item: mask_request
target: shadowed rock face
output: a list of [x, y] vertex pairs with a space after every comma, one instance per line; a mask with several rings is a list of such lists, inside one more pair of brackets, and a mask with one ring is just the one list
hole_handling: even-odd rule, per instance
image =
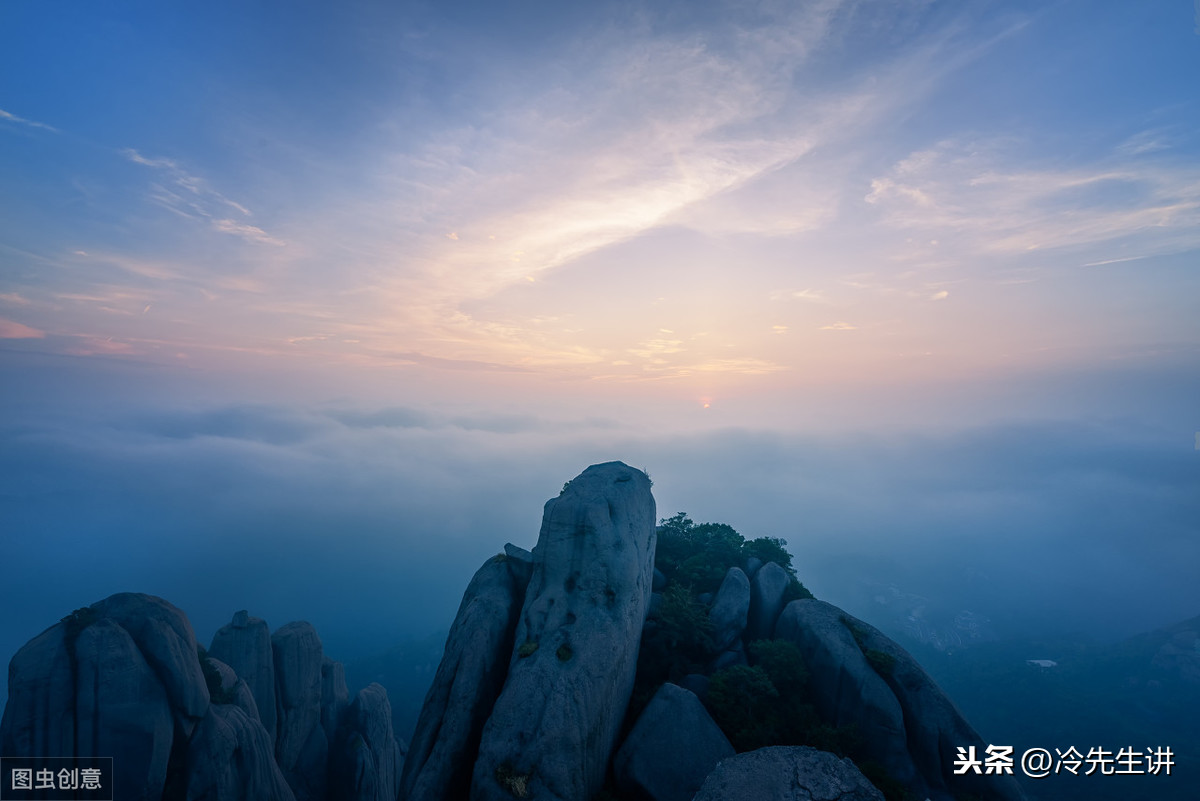
[[218, 630], [214, 636], [209, 651], [210, 656], [226, 664], [245, 682], [254, 698], [259, 717], [272, 742], [276, 740], [277, 728], [274, 661], [269, 630], [266, 622], [259, 618], [249, 616], [247, 612], [241, 611], [234, 615], [232, 622]]
[[447, 640], [445, 651], [419, 717], [404, 767], [401, 798], [414, 799], [442, 799], [454, 801], [468, 798], [471, 774], [483, 728], [503, 685], [512, 655], [514, 631], [524, 596], [524, 588], [509, 564], [511, 557], [494, 557], [481, 567], [468, 586]]
[[744, 753], [722, 761], [704, 782], [693, 801], [884, 801], [884, 796], [865, 778], [852, 761], [808, 747], [775, 746]]
[[653, 801], [690, 801], [703, 782], [719, 761], [734, 755], [734, 749], [697, 697], [687, 689], [668, 683], [660, 688], [642, 713], [614, 759], [614, 771], [618, 785], [624, 792]]
[[536, 799], [587, 801], [600, 789], [633, 685], [640, 635], [652, 587], [655, 540], [655, 508], [647, 475], [618, 461], [590, 467], [565, 487], [561, 495], [546, 504], [532, 575], [516, 629], [515, 646], [506, 683], [485, 726], [472, 780], [471, 799], [509, 801], [516, 795]]
[[776, 636], [797, 643], [809, 668], [815, 706], [824, 718], [835, 725], [857, 724], [860, 730], [871, 732], [864, 745], [870, 757], [914, 792], [933, 801], [952, 801], [957, 793], [1000, 801], [1017, 801], [1025, 796], [1011, 776], [952, 775], [957, 746], [975, 746], [980, 754], [986, 746], [952, 702], [904, 649], [869, 625], [824, 602], [809, 599], [791, 602], [779, 619]]

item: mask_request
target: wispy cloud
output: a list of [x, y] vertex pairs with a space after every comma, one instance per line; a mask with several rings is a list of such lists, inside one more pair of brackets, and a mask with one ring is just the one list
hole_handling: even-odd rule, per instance
[[238, 222], [227, 217], [230, 208], [243, 217], [252, 217], [250, 210], [211, 187], [206, 180], [187, 171], [175, 160], [163, 157], [148, 157], [129, 147], [121, 152], [129, 161], [158, 171], [167, 183], [153, 183], [149, 195], [152, 201], [178, 215], [191, 219], [209, 220], [212, 230], [239, 237], [250, 243], [283, 246], [283, 241], [267, 233], [260, 227]]
[[214, 229], [221, 232], [235, 235], [254, 243], [283, 247], [286, 243], [279, 239], [271, 236], [258, 227], [237, 222], [230, 219], [213, 220]]
[[58, 129], [46, 124], [20, 117], [4, 110], [0, 108], [0, 122], [6, 122], [33, 128], [41, 129], [56, 133], [59, 133]]
[[945, 141], [931, 149], [915, 153], [895, 165], [887, 175], [874, 179], [864, 201], [879, 208], [885, 221], [893, 227], [926, 233], [959, 234], [959, 242], [978, 252], [1006, 253], [1088, 246], [1152, 235], [1158, 245], [1176, 250], [1200, 245], [1200, 170], [1191, 164], [1147, 164], [1122, 158], [1122, 147], [1115, 148], [1111, 157], [1091, 163], [1035, 168], [1010, 166], [1018, 157], [999, 144]]
[[13, 321], [0, 318], [0, 339], [40, 339], [45, 337], [45, 332]]

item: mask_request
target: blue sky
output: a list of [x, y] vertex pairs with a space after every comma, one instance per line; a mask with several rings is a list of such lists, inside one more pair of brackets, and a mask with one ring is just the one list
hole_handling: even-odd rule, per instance
[[[871, 553], [941, 571], [980, 542], [1016, 537], [1001, 563], [1026, 573], [1031, 614], [1069, 586], [1079, 608], [1119, 609], [1105, 589], [1127, 579], [1147, 597], [1123, 623], [1130, 632], [1197, 613], [1200, 597], [1177, 565], [1196, 554], [1196, 430], [1200, 430], [1200, 97], [1200, 38], [1189, 2], [824, 2], [806, 3], [206, 4], [202, 5], [6, 3], [0, 11], [0, 472], [10, 488], [0, 498], [4, 581], [0, 656], [72, 608], [125, 588], [160, 592], [211, 627], [241, 606], [380, 636], [437, 628], [476, 564], [509, 539], [532, 545], [542, 501], [589, 463], [614, 458], [647, 462], [665, 515], [682, 508], [756, 534], [784, 535], [832, 576], [841, 553]], [[403, 568], [407, 556], [440, 565], [446, 579], [427, 586]], [[304, 589], [342, 553], [326, 595]], [[407, 608], [394, 625], [361, 609]], [[284, 552], [288, 566], [268, 581], [262, 571]], [[837, 603], [837, 582], [806, 579]], [[1040, 564], [1021, 555], [1032, 541], [1046, 548]], [[257, 567], [227, 567], [242, 550]], [[64, 549], [88, 558], [55, 566]]]

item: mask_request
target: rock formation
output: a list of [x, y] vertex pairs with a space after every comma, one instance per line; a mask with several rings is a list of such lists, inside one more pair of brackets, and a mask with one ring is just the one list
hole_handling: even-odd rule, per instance
[[[139, 801], [469, 801], [590, 801], [603, 788], [650, 801], [780, 800], [879, 801], [883, 798], [850, 760], [806, 747], [767, 747], [734, 756], [733, 750], [780, 742], [838, 742], [884, 786], [900, 786], [915, 798], [1020, 801], [1022, 792], [1011, 776], [952, 774], [957, 748], [985, 744], [906, 651], [871, 627], [826, 603], [806, 599], [783, 606], [793, 577], [779, 564], [745, 556], [741, 536], [727, 526], [696, 526], [679, 514], [669, 556], [656, 568], [655, 506], [647, 475], [618, 461], [589, 467], [546, 504], [537, 546], [530, 552], [510, 544], [477, 571], [464, 595], [419, 718], [410, 753], [393, 734], [387, 690], [374, 683], [350, 698], [342, 665], [327, 657], [313, 626], [291, 622], [271, 634], [265, 622], [242, 611], [216, 633], [209, 653], [200, 650], [184, 613], [157, 597], [120, 593], [76, 612], [29, 642], [12, 660], [0, 740], [4, 756], [115, 756], [115, 798]], [[693, 595], [690, 582], [699, 574], [708, 590], [724, 575], [716, 594]]]
[[655, 508], [647, 475], [618, 461], [589, 467], [546, 505], [532, 574], [515, 633], [515, 644], [506, 681], [484, 728], [472, 778], [471, 799], [510, 799], [519, 790], [536, 799], [589, 799], [601, 788], [634, 681], [640, 635], [652, 587], [655, 545]]
[[294, 622], [283, 626], [272, 635], [273, 656], [276, 670], [278, 733], [275, 745], [276, 761], [299, 801], [323, 799], [326, 788], [326, 765], [328, 754], [328, 740], [321, 724], [323, 695], [322, 674], [323, 653], [320, 639], [310, 623]]
[[256, 703], [260, 720], [273, 744], [277, 735], [277, 723], [274, 664], [270, 633], [266, 622], [259, 618], [251, 616], [244, 610], [236, 613], [231, 622], [217, 631], [209, 648], [209, 655], [229, 666], [241, 678], [245, 681]]
[[816, 706], [823, 717], [834, 726], [853, 725], [870, 736], [864, 738], [864, 750], [894, 778], [918, 794], [936, 801], [952, 801], [956, 794], [973, 794], [992, 799], [1022, 799], [1022, 792], [1010, 776], [953, 775], [952, 768], [957, 746], [976, 746], [981, 753], [986, 745], [934, 682], [905, 650], [869, 625], [825, 602], [809, 599], [789, 603], [776, 628], [776, 636], [797, 643], [808, 667]]
[[[282, 714], [278, 744], [262, 724], [260, 706], [249, 683], [224, 661], [203, 653], [184, 614], [160, 598], [129, 593], [116, 595], [77, 611], [26, 644], [9, 664], [9, 697], [0, 726], [0, 751], [6, 756], [100, 756], [113, 758], [113, 797], [135, 801], [304, 801], [324, 801], [327, 764], [323, 749], [331, 731], [342, 741], [365, 743], [371, 780], [356, 782], [338, 801], [394, 801], [404, 751], [392, 734], [387, 693], [377, 685], [366, 689], [349, 708], [342, 665], [322, 657], [320, 641], [310, 624], [289, 624], [276, 633], [276, 652], [265, 660], [261, 636], [266, 625], [241, 613], [218, 635], [219, 651], [248, 669], [259, 684], [259, 696], [272, 702], [277, 696]], [[280, 751], [291, 759], [292, 787], [275, 757]]]

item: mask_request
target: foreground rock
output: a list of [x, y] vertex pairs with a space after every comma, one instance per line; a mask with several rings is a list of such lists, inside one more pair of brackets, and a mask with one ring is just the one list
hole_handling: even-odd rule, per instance
[[690, 801], [719, 761], [734, 756], [735, 750], [694, 693], [668, 682], [660, 688], [642, 713], [614, 759], [614, 771], [618, 787], [633, 796], [658, 801]]
[[515, 646], [506, 683], [485, 726], [473, 772], [471, 796], [475, 801], [509, 801], [514, 797], [587, 801], [601, 788], [633, 684], [640, 636], [652, 588], [655, 541], [655, 508], [647, 475], [618, 461], [589, 467], [546, 504], [541, 531], [534, 551], [535, 565], [515, 633]]
[[884, 796], [863, 775], [850, 759], [840, 759], [832, 754], [807, 747], [775, 746], [741, 754], [722, 761], [704, 782], [693, 801], [884, 801]]
[[999, 801], [1016, 801], [1025, 798], [1012, 776], [952, 774], [957, 747], [975, 746], [980, 754], [986, 745], [949, 699], [904, 649], [864, 622], [827, 603], [810, 599], [791, 602], [782, 615], [775, 631], [778, 637], [792, 641], [799, 647], [809, 669], [815, 707], [824, 719], [833, 726], [857, 725], [861, 731], [871, 732], [862, 745], [866, 755], [920, 797], [943, 801], [967, 794]]

